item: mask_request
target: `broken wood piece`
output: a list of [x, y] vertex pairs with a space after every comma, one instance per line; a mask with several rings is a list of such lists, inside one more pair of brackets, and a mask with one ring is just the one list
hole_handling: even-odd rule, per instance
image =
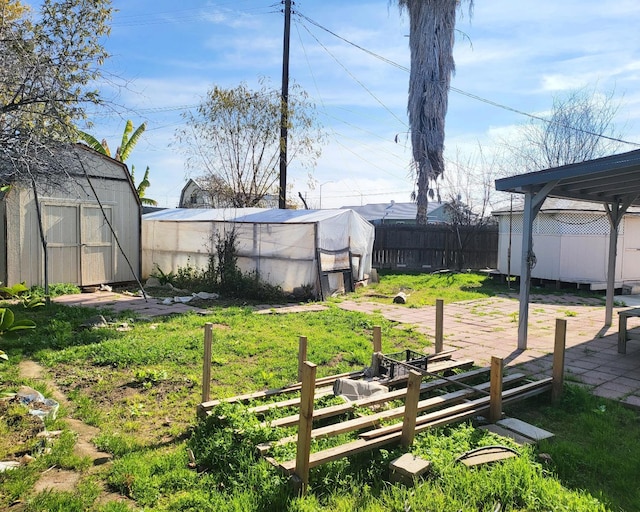
[[496, 445], [494, 446], [486, 446], [467, 451], [456, 459], [456, 461], [461, 463], [468, 467], [492, 463], [514, 457], [519, 455], [517, 451], [509, 447]]

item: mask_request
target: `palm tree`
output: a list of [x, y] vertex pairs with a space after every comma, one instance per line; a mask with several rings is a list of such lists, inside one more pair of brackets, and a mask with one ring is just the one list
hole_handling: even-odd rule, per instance
[[[127, 120], [122, 138], [121, 144], [117, 147], [114, 159], [124, 163], [139, 140], [146, 128], [146, 122], [143, 122], [134, 132], [132, 120]], [[111, 157], [111, 151], [105, 138], [100, 141], [91, 135], [83, 131], [79, 130], [79, 138], [93, 149], [98, 152], [107, 156]], [[157, 201], [144, 197], [146, 189], [150, 186], [149, 175], [149, 167], [147, 166], [145, 174], [142, 180], [136, 187], [137, 192], [142, 204], [153, 206], [157, 206]], [[132, 164], [131, 169], [132, 180], [134, 178], [134, 167]]]
[[[444, 172], [444, 130], [450, 80], [455, 68], [453, 56], [454, 35], [457, 10], [463, 0], [397, 0], [400, 9], [408, 13], [410, 20], [410, 37], [411, 64], [408, 107], [412, 146], [417, 188], [413, 198], [417, 203], [416, 224], [426, 225], [428, 199], [434, 197], [436, 180]], [[470, 11], [474, 0], [468, 0]]]

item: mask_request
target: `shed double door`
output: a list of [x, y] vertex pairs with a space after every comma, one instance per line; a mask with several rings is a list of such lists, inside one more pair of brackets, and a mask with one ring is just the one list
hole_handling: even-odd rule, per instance
[[82, 286], [113, 282], [113, 251], [112, 234], [107, 221], [111, 222], [112, 212], [110, 207], [104, 207], [104, 214], [98, 205], [59, 205], [49, 204], [43, 206], [43, 222], [48, 251], [49, 283], [71, 283]]

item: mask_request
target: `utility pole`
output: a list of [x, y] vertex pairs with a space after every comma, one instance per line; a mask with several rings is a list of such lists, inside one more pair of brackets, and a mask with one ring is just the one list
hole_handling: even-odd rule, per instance
[[287, 166], [288, 121], [289, 72], [290, 23], [291, 15], [291, 0], [284, 0], [284, 10], [285, 18], [284, 27], [283, 50], [282, 82], [281, 105], [280, 156], [279, 193], [279, 209], [286, 209]]

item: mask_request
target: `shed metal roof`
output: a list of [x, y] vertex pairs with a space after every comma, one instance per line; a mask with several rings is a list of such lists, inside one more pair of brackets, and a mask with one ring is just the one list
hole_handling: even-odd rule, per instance
[[535, 193], [548, 184], [553, 184], [547, 196], [613, 204], [619, 201], [631, 200], [631, 205], [640, 207], [640, 149], [629, 152], [563, 166], [496, 180], [496, 190], [501, 191], [520, 193], [530, 192]]

